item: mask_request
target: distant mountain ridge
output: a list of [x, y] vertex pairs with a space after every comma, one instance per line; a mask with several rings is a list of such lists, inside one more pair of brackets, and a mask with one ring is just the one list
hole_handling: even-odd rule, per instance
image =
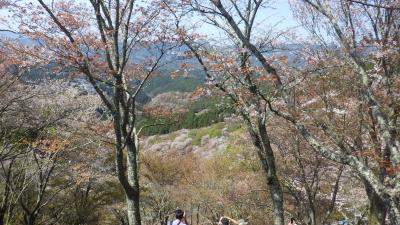
[[[205, 76], [201, 71], [197, 70], [192, 71], [185, 77], [181, 76], [174, 78], [171, 77], [172, 70], [164, 68], [148, 80], [136, 100], [140, 103], [146, 103], [159, 94], [167, 92], [192, 92], [199, 86], [204, 85], [205, 81]], [[34, 68], [25, 72], [22, 76], [22, 80], [27, 83], [39, 84], [43, 80], [61, 79], [71, 84], [71, 86], [76, 87], [80, 89], [87, 94], [93, 95], [96, 94], [92, 86], [84, 75], [71, 78], [68, 69], [55, 73], [52, 69], [55, 65], [48, 65], [47, 68], [43, 67]], [[104, 84], [99, 83], [102, 89], [111, 94], [112, 89]], [[133, 87], [137, 85], [138, 81], [131, 81]]]

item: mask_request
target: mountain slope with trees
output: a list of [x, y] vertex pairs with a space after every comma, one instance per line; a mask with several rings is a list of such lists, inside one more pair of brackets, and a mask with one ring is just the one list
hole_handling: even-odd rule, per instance
[[293, 216], [297, 223], [311, 225], [336, 223], [398, 225], [400, 221], [400, 79], [399, 74], [400, 2], [375, 0], [287, 0], [298, 28], [281, 26], [272, 12], [284, 6], [271, 0], [152, 0], [148, 1], [122, 0], [38, 0], [32, 1], [0, 0], [0, 33], [0, 46], [0, 224], [108, 224], [137, 225], [166, 224], [176, 206], [186, 209], [189, 222], [202, 225], [213, 224], [225, 215], [244, 220], [251, 224], [285, 225]]

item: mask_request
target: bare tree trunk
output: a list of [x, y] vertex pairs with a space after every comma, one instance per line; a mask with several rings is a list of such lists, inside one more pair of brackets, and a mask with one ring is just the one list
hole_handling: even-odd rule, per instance
[[317, 225], [316, 221], [316, 217], [314, 204], [310, 204], [309, 213], [308, 212], [309, 221], [309, 225]]
[[125, 141], [127, 152], [127, 158], [126, 163], [127, 171], [126, 176], [123, 164], [123, 158], [122, 149], [119, 147], [122, 146], [121, 136], [121, 132], [118, 132], [118, 130], [114, 130], [116, 131], [117, 150], [116, 157], [116, 164], [118, 177], [120, 181], [125, 192], [126, 200], [126, 205], [128, 221], [128, 225], [141, 225], [140, 206], [139, 180], [138, 178], [137, 155], [137, 150], [135, 144], [132, 139], [128, 134]]
[[385, 225], [385, 221], [387, 213], [387, 206], [375, 192], [372, 188], [370, 184], [368, 182], [364, 181], [365, 188], [369, 201], [369, 210], [368, 221], [373, 224]]
[[398, 195], [397, 198], [393, 199], [390, 200], [389, 205], [389, 224], [392, 225], [396, 225], [400, 224], [400, 200]]
[[256, 147], [259, 158], [262, 164], [263, 169], [266, 174], [267, 183], [272, 201], [274, 214], [274, 225], [283, 225], [284, 223], [283, 193], [276, 171], [275, 159], [266, 127], [264, 121], [260, 118], [258, 122], [258, 133], [251, 124], [250, 120], [244, 116], [248, 126], [250, 135], [252, 139], [254, 146]]
[[5, 215], [5, 211], [4, 210], [0, 210], [0, 225], [4, 225]]
[[132, 190], [127, 190], [127, 199], [128, 220], [130, 225], [141, 225], [140, 204], [139, 180], [138, 175], [137, 152], [137, 150], [134, 142], [129, 135], [126, 139], [127, 151], [128, 149], [127, 156], [127, 175], [129, 184]]
[[199, 223], [199, 219], [200, 205], [198, 205], [197, 208], [196, 221], [196, 225], [200, 224]]
[[24, 225], [34, 225], [36, 220], [36, 217], [34, 215], [30, 214], [26, 215], [24, 217]]
[[139, 203], [139, 197], [134, 195], [126, 195], [127, 213], [128, 217], [128, 221], [129, 225], [135, 224], [139, 224], [141, 223], [140, 218], [140, 214], [138, 209]]
[[277, 174], [275, 163], [275, 159], [273, 151], [271, 145], [269, 137], [264, 121], [259, 121], [259, 125], [260, 134], [266, 156], [264, 160], [267, 162], [267, 167], [263, 166], [267, 173], [267, 180], [273, 202], [274, 212], [275, 217], [274, 222], [275, 225], [283, 225], [284, 223], [283, 193]]

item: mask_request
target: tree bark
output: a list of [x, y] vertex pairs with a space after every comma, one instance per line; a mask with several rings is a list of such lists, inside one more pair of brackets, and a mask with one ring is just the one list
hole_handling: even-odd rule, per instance
[[254, 145], [256, 147], [259, 158], [262, 164], [262, 167], [266, 174], [267, 183], [272, 201], [274, 214], [274, 225], [283, 225], [284, 223], [283, 192], [276, 171], [275, 159], [271, 145], [268, 133], [263, 119], [259, 118], [257, 126], [258, 132], [251, 123], [250, 120], [245, 117], [248, 127], [251, 138]]
[[129, 225], [141, 225], [140, 206], [140, 201], [139, 182], [138, 175], [137, 154], [137, 150], [134, 142], [133, 142], [129, 136], [127, 139], [127, 146], [128, 152], [127, 157], [128, 181], [131, 187], [131, 193], [127, 194], [128, 217]]
[[310, 208], [308, 210], [308, 218], [309, 220], [308, 224], [311, 225], [316, 225], [316, 220], [315, 207], [313, 203], [310, 203], [309, 206]]
[[122, 138], [121, 133], [116, 130], [116, 139], [117, 143], [116, 152], [116, 164], [118, 177], [123, 188], [125, 192], [128, 222], [129, 225], [141, 225], [140, 206], [140, 198], [138, 173], [137, 156], [137, 150], [135, 144], [130, 135], [126, 135], [125, 142], [127, 151], [127, 155], [126, 164], [127, 169], [126, 176], [123, 164], [122, 143]]
[[129, 225], [136, 224], [141, 224], [139, 208], [139, 197], [134, 194], [127, 194], [126, 197], [127, 211], [128, 223]]
[[34, 215], [25, 215], [24, 217], [24, 221], [25, 225], [33, 225], [35, 224], [36, 218]]
[[4, 222], [5, 218], [5, 211], [4, 210], [0, 210], [0, 225], [4, 225], [4, 224], [5, 220]]
[[391, 198], [389, 202], [389, 224], [392, 225], [399, 225], [400, 223], [400, 197], [398, 196], [394, 197], [396, 198]]
[[387, 213], [387, 206], [384, 201], [382, 201], [380, 197], [376, 193], [371, 186], [367, 181], [364, 181], [364, 184], [365, 188], [369, 201], [369, 210], [368, 221], [373, 224], [385, 225], [385, 221]]

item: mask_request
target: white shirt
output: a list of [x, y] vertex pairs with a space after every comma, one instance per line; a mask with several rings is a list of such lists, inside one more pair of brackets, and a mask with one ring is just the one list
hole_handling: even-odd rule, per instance
[[[180, 220], [176, 219], [172, 222], [172, 225], [178, 225], [178, 223], [179, 223], [179, 225], [188, 225], [182, 222], [180, 222]], [[180, 222], [180, 223], [179, 222]], [[170, 224], [169, 224], [170, 225]]]

